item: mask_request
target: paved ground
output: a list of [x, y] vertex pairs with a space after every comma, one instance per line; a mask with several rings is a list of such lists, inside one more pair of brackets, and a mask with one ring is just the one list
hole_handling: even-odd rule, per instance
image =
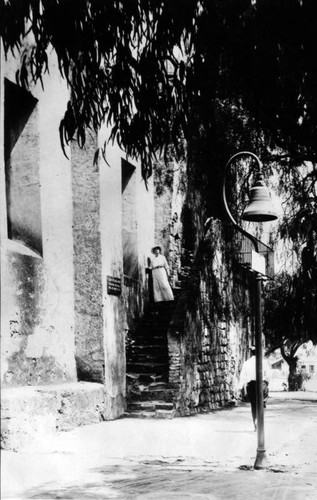
[[207, 499], [214, 500], [229, 499], [312, 500], [317, 498], [317, 393], [313, 392], [295, 393], [273, 393], [265, 415], [265, 428], [267, 455], [269, 462], [269, 469], [257, 472], [253, 468], [256, 451], [256, 434], [252, 428], [250, 407], [246, 404], [234, 408], [197, 416], [170, 420], [145, 420], [125, 419], [91, 425], [60, 434], [53, 441], [47, 439], [17, 453], [2, 452], [2, 464], [1, 499], [97, 499], [140, 500]]

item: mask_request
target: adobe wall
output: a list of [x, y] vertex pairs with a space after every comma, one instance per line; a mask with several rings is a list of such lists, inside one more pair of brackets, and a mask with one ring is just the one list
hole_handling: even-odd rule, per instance
[[[132, 159], [127, 158], [118, 146], [109, 144], [106, 153], [107, 165], [102, 159], [100, 165], [100, 221], [103, 292], [104, 334], [105, 376], [105, 396], [107, 404], [108, 418], [117, 418], [125, 411], [126, 382], [126, 361], [125, 352], [128, 333], [142, 313], [148, 294], [145, 270], [147, 263], [147, 257], [154, 240], [154, 215], [153, 192], [150, 182], [148, 191], [141, 177], [140, 165]], [[133, 190], [129, 199], [134, 211], [133, 221], [123, 220], [121, 172], [123, 158], [127, 160], [134, 169], [132, 184]], [[123, 228], [127, 229], [133, 225], [137, 274], [132, 278], [123, 276]], [[108, 290], [107, 281], [113, 277], [121, 282], [121, 293], [116, 294]], [[98, 138], [98, 144], [103, 147], [103, 142], [107, 134], [107, 130], [102, 130]]]
[[[78, 383], [75, 361], [75, 339], [74, 288], [72, 183], [70, 163], [63, 154], [60, 146], [59, 127], [69, 96], [67, 87], [60, 77], [53, 56], [50, 61], [50, 75], [44, 78], [44, 92], [40, 86], [31, 88], [32, 96], [14, 85], [17, 62], [9, 57], [7, 62], [2, 56], [0, 68], [1, 74], [0, 126], [1, 252], [1, 448], [16, 449], [37, 439], [45, 439], [47, 434], [104, 419], [105, 401], [103, 384]], [[4, 127], [4, 87], [12, 93], [9, 102], [13, 109], [7, 109], [6, 134]], [[19, 113], [26, 101], [33, 105], [20, 118]], [[5, 151], [8, 155], [8, 139], [10, 155], [5, 159]], [[6, 180], [9, 176], [9, 185], [6, 191]], [[11, 227], [7, 224], [10, 216]], [[8, 79], [4, 86], [4, 76]]]
[[[1, 213], [1, 324], [2, 344], [1, 351], [2, 385], [10, 387], [24, 385], [37, 385], [76, 380], [74, 356], [74, 321], [73, 268], [71, 182], [69, 165], [60, 148], [58, 129], [62, 111], [68, 98], [68, 92], [52, 64], [50, 78], [44, 78], [45, 94], [39, 85], [31, 90], [37, 102], [28, 120], [20, 130], [7, 163], [7, 168], [15, 169], [17, 176], [8, 204], [3, 203]], [[21, 217], [28, 213], [28, 233], [20, 232], [20, 238], [9, 239], [6, 211], [11, 209], [13, 203]], [[5, 64], [2, 59], [1, 78], [7, 77], [14, 87], [16, 62], [10, 58]], [[5, 173], [4, 151], [2, 148], [1, 161], [2, 200], [6, 200], [5, 185]], [[4, 84], [2, 79], [1, 108], [0, 116], [4, 118]], [[4, 128], [2, 123], [2, 145], [4, 138]], [[15, 226], [19, 227], [19, 221], [17, 217]]]
[[[108, 145], [106, 164], [101, 157], [97, 163], [93, 162], [98, 146], [103, 146], [105, 130], [93, 139], [89, 134], [85, 148], [81, 149], [74, 145], [66, 150], [71, 162], [64, 156], [60, 145], [59, 126], [65, 110], [69, 95], [52, 58], [50, 65], [50, 75], [44, 79], [44, 93], [40, 87], [33, 88], [34, 108], [25, 124], [14, 132], [18, 140], [12, 149], [11, 160], [16, 167], [15, 188], [12, 192], [12, 200], [16, 202], [13, 214], [19, 230], [19, 219], [29, 224], [26, 236], [32, 236], [26, 241], [8, 237], [7, 208], [11, 209], [11, 205], [6, 203], [4, 147], [4, 125], [1, 121], [1, 284], [2, 382], [6, 389], [3, 401], [6, 409], [2, 445], [6, 447], [16, 446], [39, 428], [45, 430], [67, 428], [92, 422], [120, 417], [125, 409], [126, 375], [125, 347], [127, 331], [142, 312], [149, 295], [145, 270], [150, 250], [154, 243], [154, 208], [152, 180], [147, 189], [141, 177], [140, 164], [131, 161], [135, 169], [134, 192], [131, 201], [135, 215], [133, 225], [137, 271], [136, 279], [126, 280], [123, 275], [123, 221], [129, 230], [130, 219], [122, 220], [122, 181], [121, 174], [122, 158], [129, 160], [117, 146]], [[6, 68], [6, 76], [13, 81], [17, 63], [13, 60]], [[113, 293], [108, 288], [109, 277], [119, 283], [119, 293]], [[23, 404], [30, 405], [22, 419], [17, 413]], [[1, 117], [3, 117], [4, 86], [1, 78]], [[25, 397], [19, 387], [29, 385], [30, 398]], [[46, 399], [52, 403], [46, 408]], [[28, 188], [30, 200], [25, 194]]]

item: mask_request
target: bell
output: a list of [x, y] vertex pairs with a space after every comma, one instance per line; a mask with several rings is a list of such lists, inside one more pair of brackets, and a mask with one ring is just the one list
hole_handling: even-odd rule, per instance
[[278, 217], [273, 206], [270, 194], [268, 189], [263, 180], [263, 175], [260, 171], [257, 176], [256, 181], [254, 185], [250, 191], [250, 200], [243, 213], [242, 219], [246, 221], [257, 222], [264, 222], [276, 220]]

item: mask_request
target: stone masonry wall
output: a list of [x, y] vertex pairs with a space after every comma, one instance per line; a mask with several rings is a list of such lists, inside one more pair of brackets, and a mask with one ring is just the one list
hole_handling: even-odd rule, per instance
[[182, 233], [181, 214], [185, 191], [186, 177], [186, 165], [182, 162], [175, 162], [171, 158], [167, 165], [162, 161], [157, 163], [154, 170], [155, 184], [155, 243], [163, 246], [163, 252], [167, 259], [170, 269], [170, 283], [173, 288], [179, 288], [179, 273], [181, 265], [181, 243]]
[[155, 244], [162, 245], [163, 247], [163, 252], [168, 260], [169, 254], [169, 229], [172, 216], [172, 188], [169, 178], [172, 174], [165, 171], [165, 165], [157, 163], [155, 170], [155, 240]]
[[76, 144], [72, 145], [73, 214], [74, 259], [75, 281], [75, 335], [77, 372], [79, 380], [99, 382], [104, 382], [103, 316], [102, 264], [101, 260], [100, 221], [100, 191], [99, 168], [93, 164], [93, 159], [97, 146], [97, 139], [90, 138], [88, 143], [84, 149], [80, 149]]
[[[209, 262], [202, 262], [200, 270], [196, 269], [190, 279], [187, 291], [185, 283], [171, 324], [168, 336], [169, 357], [170, 361], [169, 382], [179, 384], [179, 389], [176, 406], [181, 415], [185, 415], [203, 411], [208, 411], [235, 403], [236, 397], [238, 376], [247, 347], [251, 340], [251, 331], [250, 327], [251, 309], [250, 298], [248, 292], [248, 280], [244, 270], [238, 270], [237, 278], [228, 270], [219, 247]], [[220, 223], [215, 223], [212, 232], [212, 237], [217, 246], [221, 240], [220, 236], [221, 232]], [[236, 310], [234, 304], [236, 297], [240, 298], [243, 307], [239, 306]]]
[[169, 382], [178, 388], [175, 400], [177, 411], [182, 415], [211, 410], [233, 404], [236, 400], [238, 376], [251, 338], [252, 309], [249, 278], [244, 270], [235, 265], [232, 244], [232, 236], [225, 225], [218, 219], [210, 219], [209, 227], [203, 228], [207, 218], [206, 187], [207, 183], [201, 176], [198, 159], [195, 164], [190, 165], [181, 201], [182, 205], [177, 231], [180, 237], [177, 256], [172, 254], [176, 246], [171, 243], [171, 231], [174, 212], [173, 201], [177, 187], [170, 177], [169, 165], [161, 165], [156, 175], [157, 197], [156, 234], [160, 236], [167, 253], [171, 264], [174, 256], [179, 261], [175, 282], [180, 289], [180, 293], [168, 334], [169, 366]]

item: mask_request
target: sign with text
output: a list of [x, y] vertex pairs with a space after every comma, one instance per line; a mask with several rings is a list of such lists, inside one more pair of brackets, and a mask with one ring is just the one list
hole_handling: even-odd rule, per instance
[[237, 244], [239, 247], [239, 253], [238, 258], [241, 265], [255, 272], [257, 272], [269, 278], [274, 278], [274, 251], [269, 247], [265, 244], [256, 238], [252, 241], [246, 237], [239, 234], [237, 234]]
[[266, 273], [266, 261], [264, 256], [252, 250], [251, 253], [251, 269], [263, 275], [267, 274]]
[[119, 278], [111, 276], [107, 276], [107, 293], [111, 295], [120, 295], [122, 290], [121, 282], [121, 278]]

